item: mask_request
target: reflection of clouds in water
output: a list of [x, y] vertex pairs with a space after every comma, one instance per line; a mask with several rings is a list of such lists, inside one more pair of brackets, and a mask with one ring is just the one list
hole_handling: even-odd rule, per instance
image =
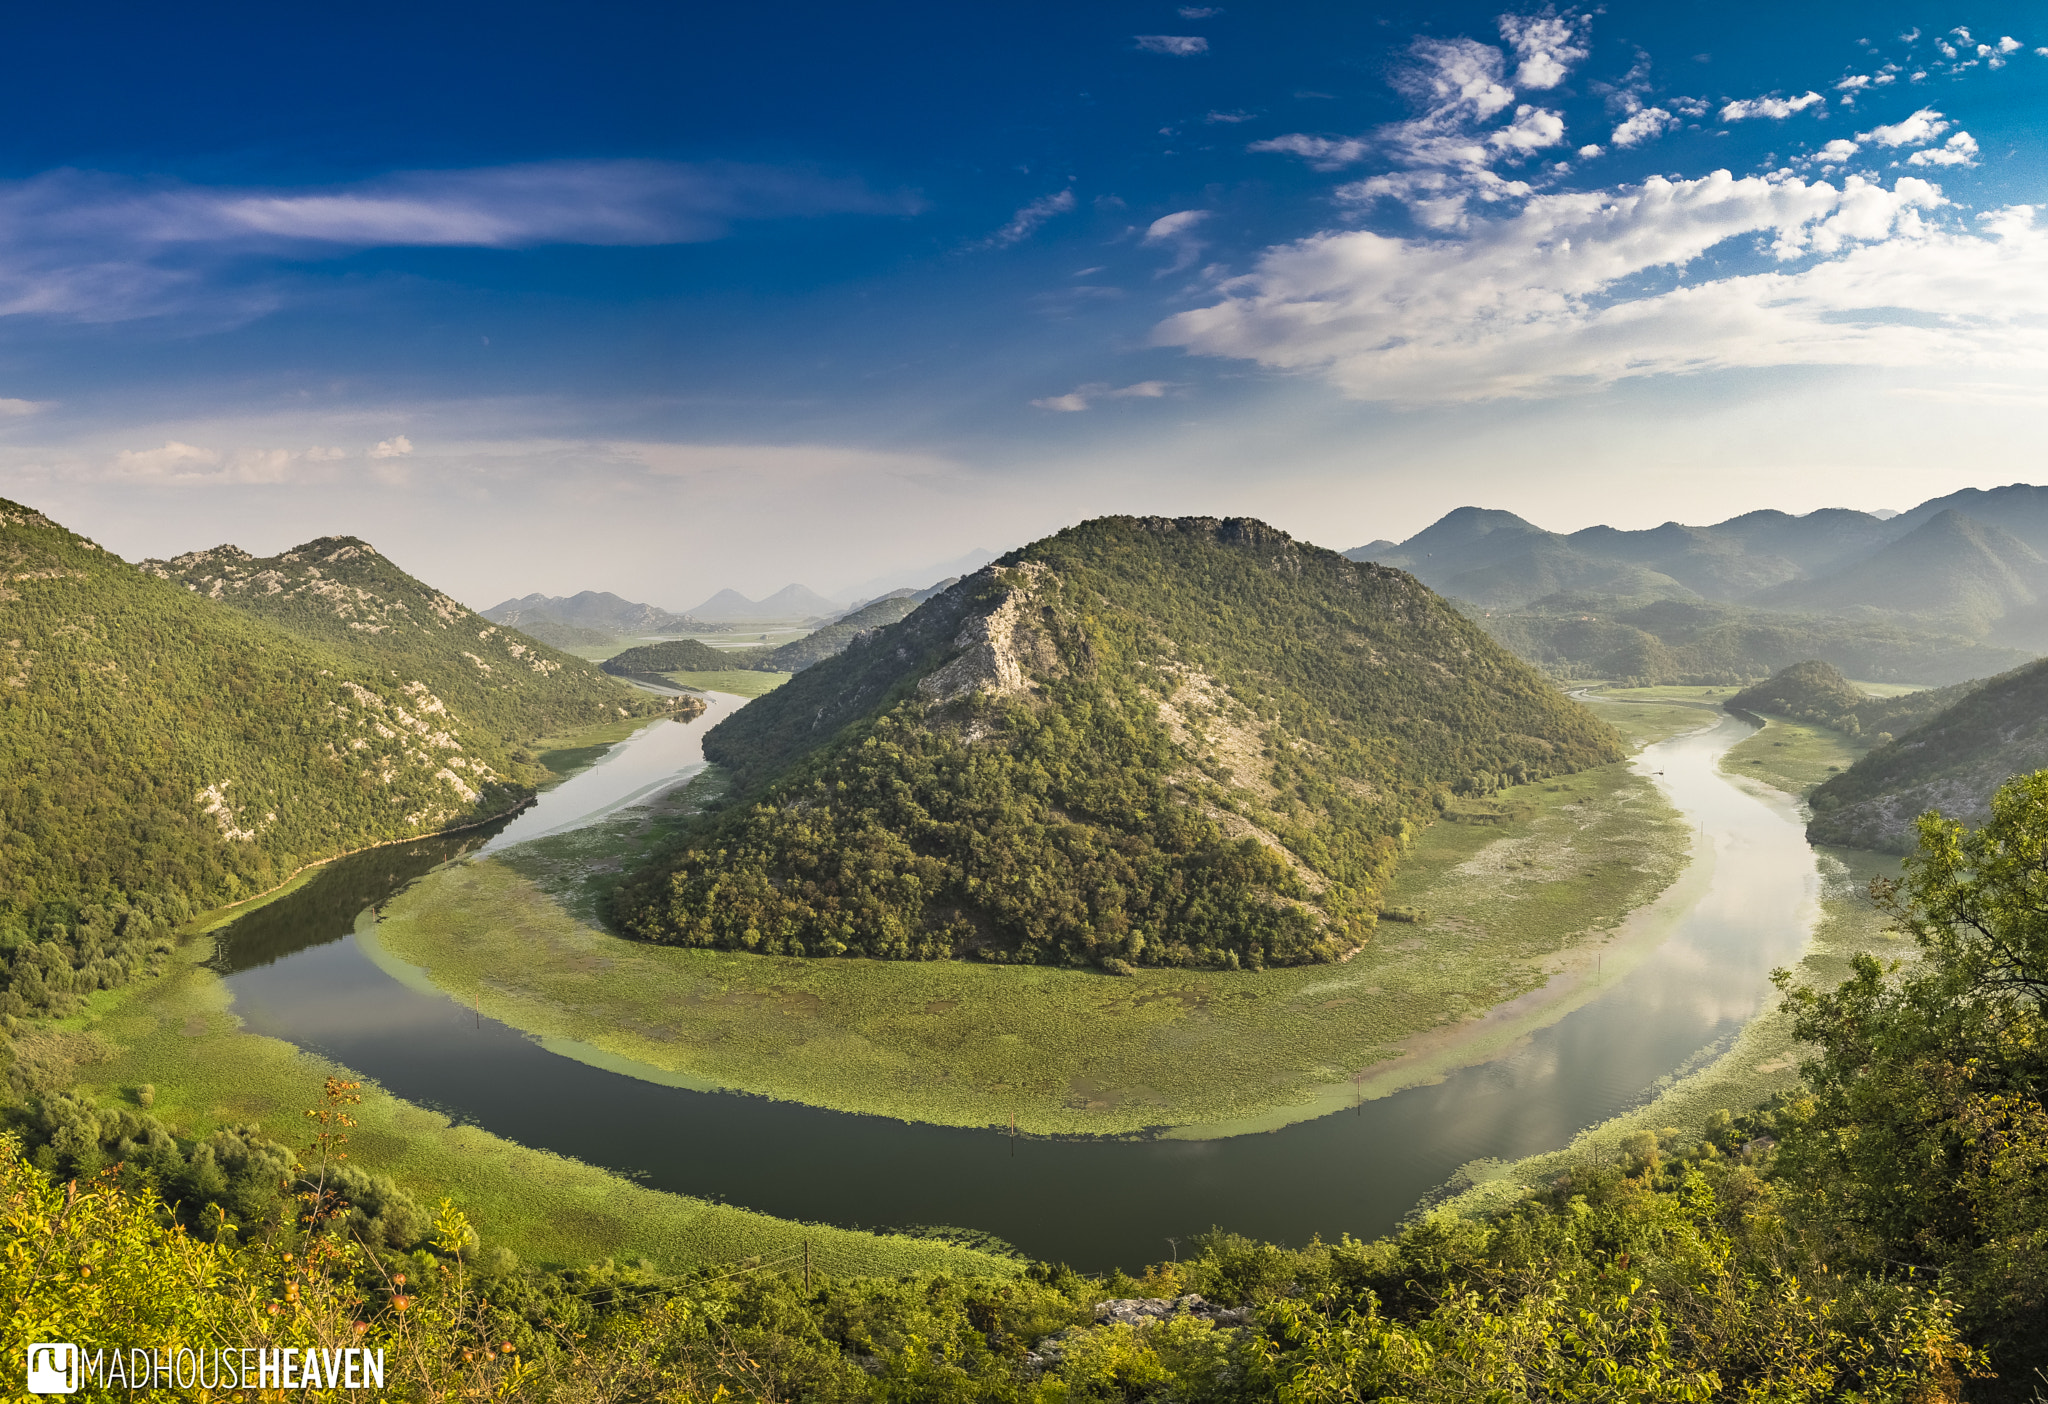
[[650, 724], [620, 743], [596, 764], [540, 795], [538, 802], [494, 837], [480, 852], [493, 854], [511, 846], [594, 822], [612, 810], [649, 798], [658, 790], [690, 776], [703, 767], [702, 739], [705, 732], [747, 699], [708, 692], [709, 708], [700, 717], [686, 722], [672, 720]]

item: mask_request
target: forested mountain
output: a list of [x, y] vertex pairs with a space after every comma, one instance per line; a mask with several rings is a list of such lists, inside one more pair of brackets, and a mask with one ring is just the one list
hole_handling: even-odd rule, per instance
[[931, 592], [906, 593], [876, 600], [789, 644], [763, 651], [750, 666], [776, 672], [799, 672], [842, 651], [863, 632], [897, 622], [910, 614]]
[[1987, 681], [1920, 726], [1901, 733], [1816, 789], [1809, 799], [1814, 814], [1807, 830], [1813, 841], [1892, 852], [1909, 852], [1915, 843], [1914, 820], [1930, 808], [1956, 819], [1979, 822], [1990, 813], [1990, 796], [2011, 776], [2048, 767], [2048, 660]]
[[1403, 543], [1377, 541], [1344, 554], [1411, 570], [1433, 588], [1467, 605], [1509, 648], [1563, 676], [1607, 676], [1641, 683], [1751, 681], [1805, 657], [1820, 657], [1856, 677], [1938, 684], [2001, 671], [2048, 650], [2048, 488], [2016, 485], [1989, 492], [1959, 492], [1890, 518], [1830, 508], [1800, 516], [1761, 510], [1703, 528], [1674, 523], [1635, 532], [1597, 525], [1568, 535], [1544, 530], [1509, 512], [1461, 507]]
[[571, 597], [548, 597], [537, 593], [507, 601], [481, 612], [486, 619], [542, 638], [535, 626], [556, 630], [573, 629], [597, 637], [572, 641], [604, 642], [614, 639], [723, 630], [721, 626], [686, 615], [677, 615], [654, 606], [627, 601], [609, 592], [585, 591]]
[[319, 538], [272, 558], [256, 558], [230, 544], [139, 566], [143, 571], [168, 579], [207, 599], [268, 620], [299, 637], [337, 647], [396, 676], [423, 683], [470, 723], [492, 726], [508, 742], [647, 709], [644, 693], [629, 690], [590, 664], [485, 618], [406, 573], [365, 542], [349, 537]]
[[1589, 595], [1561, 595], [1522, 611], [1473, 611], [1475, 619], [1509, 650], [1561, 677], [1606, 678], [1637, 684], [1723, 685], [1745, 683], [1806, 659], [1823, 658], [1846, 674], [1874, 682], [1946, 684], [2002, 672], [2028, 662], [2030, 653], [1959, 635], [1915, 630], [1881, 620], [1804, 616], [1681, 599], [1625, 600]]
[[621, 925], [648, 940], [792, 953], [937, 958], [959, 953], [1022, 962], [1254, 965], [1337, 958], [1368, 936], [1383, 886], [1410, 835], [1458, 793], [1477, 793], [1618, 758], [1618, 738], [1407, 574], [1345, 560], [1246, 519], [1103, 518], [1010, 554], [737, 713], [706, 736], [706, 756], [731, 770], [742, 799], [618, 895]]
[[[504, 731], [510, 720], [666, 706], [626, 695], [600, 677], [587, 707], [569, 705], [581, 692], [476, 696], [499, 705], [467, 710], [429, 669], [405, 666], [441, 656], [398, 644], [423, 601], [343, 584], [354, 572], [278, 576], [277, 619], [130, 565], [28, 508], [0, 500], [0, 927], [1, 1013], [66, 1007], [79, 996], [131, 977], [176, 924], [195, 911], [267, 890], [303, 864], [376, 842], [396, 840], [500, 813], [515, 805], [541, 773]], [[315, 624], [284, 627], [294, 590]], [[324, 617], [318, 611], [342, 602], [352, 613]], [[348, 630], [350, 620], [383, 629]]]
[[1887, 739], [1922, 725], [1985, 684], [1975, 681], [1884, 698], [1874, 698], [1860, 691], [1834, 667], [1816, 659], [1788, 667], [1770, 678], [1731, 697], [1726, 704], [1729, 708], [1760, 712], [1822, 725], [1853, 735]]

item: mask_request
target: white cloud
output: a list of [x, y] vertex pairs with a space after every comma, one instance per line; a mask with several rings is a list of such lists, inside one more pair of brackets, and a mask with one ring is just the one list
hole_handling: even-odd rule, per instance
[[29, 416], [50, 408], [53, 402], [43, 401], [34, 401], [17, 398], [0, 398], [0, 418], [13, 418]]
[[1881, 126], [1857, 135], [1857, 141], [1870, 142], [1889, 148], [1911, 145], [1920, 145], [1933, 140], [1947, 131], [1952, 124], [1943, 119], [1943, 114], [1931, 108], [1923, 107], [1899, 123]]
[[1308, 160], [1317, 170], [1334, 170], [1363, 159], [1372, 149], [1371, 144], [1363, 138], [1328, 138], [1296, 133], [1250, 143], [1246, 150], [1253, 152], [1270, 152], [1296, 155]]
[[315, 447], [306, 451], [304, 456], [308, 461], [317, 462], [325, 462], [338, 461], [348, 457], [347, 451], [338, 447]]
[[410, 455], [414, 450], [412, 442], [405, 435], [398, 435], [391, 439], [379, 442], [368, 452], [368, 457], [374, 460], [386, 460]]
[[1501, 15], [1499, 25], [1501, 33], [1520, 61], [1513, 81], [1522, 89], [1549, 90], [1562, 82], [1573, 65], [1588, 57], [1586, 38], [1591, 20], [1569, 13], [1561, 17], [1551, 7], [1534, 16]]
[[1198, 55], [1206, 52], [1209, 47], [1208, 39], [1199, 36], [1159, 35], [1139, 35], [1134, 37], [1139, 48], [1144, 51], [1182, 57]]
[[741, 221], [834, 213], [906, 212], [920, 207], [915, 200], [876, 194], [859, 181], [762, 166], [627, 160], [549, 162], [464, 170], [403, 172], [342, 186], [290, 190], [192, 186], [68, 170], [0, 183], [0, 315], [35, 315], [104, 322], [184, 310], [238, 320], [274, 307], [277, 294], [241, 279], [232, 294], [210, 286], [215, 268], [251, 256], [319, 257], [353, 248], [396, 246], [520, 248], [554, 244], [645, 246], [723, 239]]
[[1588, 160], [1600, 157], [1605, 154], [1604, 148], [1596, 144], [1589, 144], [1579, 147], [1576, 154], [1581, 160]]
[[1254, 120], [1257, 114], [1244, 111], [1225, 112], [1221, 111], [1210, 111], [1203, 120], [1211, 124], [1235, 124]]
[[1908, 164], [1915, 166], [1976, 166], [1979, 153], [1978, 143], [1969, 133], [1960, 131], [1949, 137], [1943, 147], [1916, 151], [1908, 159]]
[[170, 439], [157, 449], [119, 451], [104, 466], [105, 477], [146, 486], [186, 487], [191, 486], [272, 485], [289, 481], [293, 464], [323, 458], [324, 450], [303, 452], [279, 448], [254, 448], [225, 452]]
[[2022, 43], [2011, 36], [2007, 35], [1998, 40], [1997, 48], [2000, 53], [2012, 53], [2023, 47]]
[[1174, 386], [1169, 382], [1150, 380], [1119, 388], [1111, 388], [1106, 381], [1083, 385], [1065, 394], [1030, 401], [1032, 406], [1051, 411], [1068, 413], [1086, 411], [1095, 400], [1129, 398], [1161, 398]]
[[1678, 124], [1678, 119], [1661, 107], [1646, 107], [1637, 111], [1616, 127], [1611, 137], [1611, 144], [1618, 148], [1629, 148], [1654, 139], [1670, 128]]
[[1872, 81], [1870, 75], [1851, 75], [1840, 80], [1835, 86], [1836, 90], [1846, 93], [1852, 93], [1868, 87]]
[[1180, 17], [1191, 20], [1198, 20], [1214, 17], [1225, 13], [1222, 7], [1207, 7], [1185, 6], [1178, 9]]
[[1719, 117], [1724, 123], [1757, 118], [1782, 119], [1815, 105], [1825, 105], [1826, 100], [1819, 92], [1809, 91], [1803, 95], [1793, 98], [1763, 97], [1754, 99], [1729, 101], [1722, 107]]
[[1837, 164], [1845, 162], [1856, 155], [1860, 149], [1857, 143], [1846, 139], [1834, 139], [1825, 144], [1817, 154], [1818, 158], [1824, 161]]
[[983, 247], [1003, 248], [1012, 246], [1028, 238], [1048, 220], [1076, 209], [1076, 199], [1071, 189], [1062, 189], [1056, 193], [1036, 199], [1017, 211], [1006, 225], [984, 241]]
[[1175, 260], [1165, 269], [1161, 270], [1162, 274], [1177, 272], [1193, 264], [1204, 246], [1193, 231], [1211, 216], [1212, 211], [1193, 209], [1169, 214], [1153, 221], [1141, 241], [1147, 246], [1175, 248]]
[[[1921, 217], [1947, 203], [1936, 186], [1905, 176], [1888, 189], [1852, 175], [1840, 185], [1718, 173], [1694, 180], [1655, 179], [1617, 190], [1534, 196], [1517, 213], [1473, 222], [1464, 238], [1401, 239], [1366, 231], [1332, 231], [1268, 250], [1252, 273], [1226, 284], [1221, 301], [1168, 319], [1155, 330], [1155, 343], [1323, 375], [1355, 398], [1410, 403], [1548, 396], [1595, 389], [1634, 377], [1801, 364], [1919, 367], [1962, 365], [2048, 367], [2048, 237], [2025, 207], [2002, 211], [1976, 234], [1935, 227]], [[1706, 251], [1762, 235], [1778, 258], [1807, 266], [1734, 273], [1637, 292], [1646, 273], [1677, 273]]]
[[1496, 129], [1487, 136], [1487, 144], [1495, 150], [1515, 156], [1521, 156], [1561, 144], [1565, 135], [1565, 126], [1561, 113], [1523, 103], [1517, 107], [1514, 118], [1506, 127]]

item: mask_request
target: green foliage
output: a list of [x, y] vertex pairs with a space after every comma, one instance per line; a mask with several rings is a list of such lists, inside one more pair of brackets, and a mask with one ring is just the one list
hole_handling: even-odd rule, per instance
[[763, 650], [722, 650], [695, 639], [679, 639], [625, 649], [600, 665], [604, 672], [617, 676], [658, 675], [674, 671], [716, 671], [749, 666], [753, 657], [767, 651]]
[[326, 645], [399, 679], [422, 682], [458, 716], [510, 743], [629, 715], [652, 715], [664, 709], [662, 702], [607, 678], [594, 665], [492, 622], [401, 570], [367, 543], [351, 537], [323, 537], [271, 558], [258, 558], [226, 545], [164, 561], [144, 561], [142, 570], [184, 585], [197, 594], [269, 621], [301, 639]]
[[[580, 662], [573, 675], [551, 656], [412, 581], [359, 543], [330, 539], [264, 563], [228, 549], [182, 559], [182, 577], [136, 569], [29, 509], [0, 500], [0, 1013], [73, 1010], [84, 995], [131, 980], [168, 948], [170, 932], [197, 912], [269, 890], [310, 861], [506, 812], [543, 773], [515, 743], [552, 719], [596, 718], [667, 705], [633, 698]], [[471, 660], [494, 645], [469, 633], [492, 633], [507, 668]]]
[[771, 671], [795, 673], [842, 652], [862, 633], [898, 622], [909, 615], [919, 602], [906, 596], [877, 600], [793, 642], [764, 652], [754, 666]]
[[1234, 967], [1330, 960], [1364, 940], [1411, 826], [1431, 820], [1451, 792], [1474, 795], [1618, 758], [1613, 732], [1564, 699], [1410, 577], [1303, 546], [1256, 522], [1109, 518], [1074, 528], [1013, 554], [715, 727], [704, 746], [752, 799], [690, 837], [680, 853], [622, 891], [616, 913], [627, 932], [650, 940], [774, 953], [936, 959], [966, 953], [997, 961]]
[[1851, 978], [1831, 991], [1791, 988], [1797, 1035], [1820, 1050], [1803, 1070], [1812, 1093], [1788, 1118], [1778, 1156], [1784, 1175], [1801, 1190], [1803, 1209], [1843, 1241], [1850, 1261], [1875, 1268], [1887, 1262], [1913, 1263], [1937, 1275], [2008, 1378], [2048, 1366], [2048, 1339], [2039, 1328], [2048, 1306], [2048, 1112], [2042, 1101], [2048, 1062], [2048, 778], [2041, 771], [2008, 781], [1993, 797], [1989, 822], [1976, 829], [1930, 813], [1918, 821], [1919, 852], [1907, 861], [1905, 878], [1874, 881], [1872, 894], [1921, 949], [1921, 961], [1904, 969], [1861, 957]]
[[[1980, 821], [1988, 815], [1991, 794], [2012, 775], [2048, 763], [2048, 664], [2037, 663], [1994, 677], [1968, 690], [1930, 718], [1907, 729], [1911, 719], [1883, 711], [1890, 703], [1870, 703], [1858, 709], [1867, 729], [1891, 732], [1895, 737], [1813, 792], [1809, 836], [1816, 842], [1894, 852], [1911, 852], [1916, 838], [1911, 819], [1922, 810], [1938, 807], [1958, 818]], [[1911, 702], [1911, 695], [1892, 702]]]
[[883, 1279], [815, 1276], [799, 1262], [741, 1263], [667, 1280], [638, 1264], [539, 1272], [479, 1243], [465, 1214], [444, 1201], [427, 1242], [407, 1256], [362, 1240], [324, 1195], [306, 1194], [278, 1233], [197, 1238], [165, 1223], [151, 1195], [103, 1177], [66, 1192], [0, 1140], [0, 1296], [13, 1350], [29, 1339], [149, 1346], [364, 1346], [388, 1353], [386, 1397], [645, 1400], [988, 1401], [1633, 1400], [1903, 1401], [1953, 1397], [1959, 1373], [1981, 1374], [1939, 1297], [1913, 1282], [1835, 1272], [1783, 1218], [1780, 1197], [1744, 1167], [1691, 1170], [1672, 1187], [1591, 1171], [1490, 1225], [1425, 1221], [1395, 1240], [1286, 1249], [1212, 1232], [1181, 1262], [1095, 1280], [1049, 1264], [1007, 1282], [918, 1273]]
[[1784, 669], [1771, 677], [1728, 698], [1727, 707], [1768, 713], [1832, 728], [1852, 737], [1903, 732], [1926, 722], [1985, 684], [1975, 681], [1884, 698], [1872, 698], [1862, 693], [1831, 664], [1811, 659]]
[[1489, 633], [1511, 651], [1560, 677], [1617, 679], [1629, 684], [1741, 685], [1808, 659], [1821, 658], [1850, 676], [1883, 682], [1949, 683], [1990, 675], [2024, 662], [2028, 654], [1962, 636], [1921, 631], [1882, 621], [1798, 615], [1725, 604], [1676, 600], [1641, 601], [1592, 594], [1558, 596], [1520, 610], [1472, 611]]

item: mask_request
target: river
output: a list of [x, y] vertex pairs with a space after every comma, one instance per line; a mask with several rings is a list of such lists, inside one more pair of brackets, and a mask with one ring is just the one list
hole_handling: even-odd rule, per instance
[[[1694, 858], [1655, 948], [1585, 1003], [1488, 1061], [1334, 1114], [1264, 1133], [1205, 1140], [1104, 1141], [1037, 1139], [840, 1113], [755, 1097], [669, 1088], [551, 1054], [523, 1033], [396, 981], [368, 960], [353, 938], [356, 915], [443, 861], [513, 835], [457, 835], [355, 856], [219, 933], [216, 959], [246, 1027], [336, 1059], [403, 1097], [515, 1141], [614, 1169], [655, 1188], [724, 1200], [783, 1217], [861, 1227], [957, 1225], [996, 1233], [1032, 1255], [1092, 1270], [1143, 1265], [1213, 1225], [1283, 1243], [1382, 1233], [1468, 1161], [1539, 1154], [1645, 1097], [1662, 1077], [1747, 1023], [1770, 997], [1769, 970], [1795, 961], [1806, 941], [1818, 888], [1814, 861], [1793, 806], [1738, 787], [1717, 769], [1720, 756], [1755, 727], [1731, 716], [1706, 729], [1650, 746], [1636, 760], [1700, 832]], [[567, 781], [516, 821], [531, 836], [584, 822], [701, 768], [701, 754], [664, 729], [700, 732], [738, 699], [727, 699], [701, 722], [650, 727], [616, 749], [574, 793]]]

